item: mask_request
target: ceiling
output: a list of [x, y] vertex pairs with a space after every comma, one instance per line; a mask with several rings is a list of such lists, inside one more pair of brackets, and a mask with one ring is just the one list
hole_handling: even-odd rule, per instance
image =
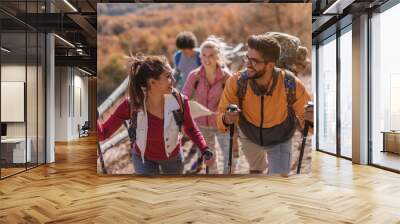
[[[0, 18], [2, 34], [2, 45], [13, 50], [7, 56], [8, 60], [23, 58], [22, 56], [28, 55], [28, 59], [32, 57], [37, 49], [35, 45], [29, 43], [26, 46], [25, 39], [25, 32], [27, 31], [27, 38], [29, 42], [32, 37], [29, 32], [39, 33], [48, 32], [58, 34], [55, 38], [55, 60], [56, 66], [77, 66], [96, 75], [97, 57], [96, 52], [97, 44], [96, 35], [97, 19], [96, 4], [102, 1], [92, 0], [48, 0], [46, 6], [46, 1], [13, 0], [0, 0]], [[28, 46], [26, 52], [24, 47]]]
[[312, 30], [313, 44], [319, 43], [321, 40], [325, 39], [335, 33], [339, 29], [341, 29], [352, 23], [352, 18], [369, 11], [372, 11], [389, 1], [387, 0], [312, 0], [313, 7], [312, 14]]

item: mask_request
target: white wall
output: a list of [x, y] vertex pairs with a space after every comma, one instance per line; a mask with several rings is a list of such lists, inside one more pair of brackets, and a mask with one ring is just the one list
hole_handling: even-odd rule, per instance
[[82, 126], [86, 120], [88, 122], [88, 78], [82, 76], [83, 74], [79, 70], [75, 69], [73, 71], [73, 81], [71, 91], [71, 106], [74, 108], [71, 108], [71, 121], [70, 119], [71, 124], [70, 126], [71, 128], [69, 133], [70, 139], [74, 139], [78, 138], [79, 133], [78, 132], [78, 125]]
[[[55, 162], [55, 142], [54, 144], [55, 138], [55, 39], [54, 34], [48, 33], [46, 36], [46, 75], [45, 79], [46, 85], [46, 163]], [[54, 5], [50, 1], [46, 1], [46, 6], [49, 10], [49, 12], [54, 12]]]
[[68, 73], [68, 67], [56, 67], [55, 70], [55, 141], [68, 141], [68, 123], [67, 125], [68, 119], [68, 102], [69, 98], [68, 93], [69, 78]]
[[[81, 72], [75, 68], [67, 67], [56, 67], [56, 77], [55, 110], [56, 130], [55, 141], [68, 141], [78, 139], [78, 124], [82, 126], [88, 119], [88, 78], [83, 76]], [[79, 106], [81, 106], [81, 112], [80, 114]]]
[[6, 65], [3, 64], [1, 67], [1, 81], [20, 81], [25, 82], [25, 72], [26, 74], [25, 68], [26, 70], [25, 65], [21, 65], [13, 64], [15, 65], [10, 64]]

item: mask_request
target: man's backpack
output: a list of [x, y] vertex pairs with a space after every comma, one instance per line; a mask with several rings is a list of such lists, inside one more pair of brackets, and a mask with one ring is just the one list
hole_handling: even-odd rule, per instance
[[264, 35], [275, 38], [279, 43], [281, 47], [281, 51], [280, 56], [276, 63], [276, 67], [287, 69], [292, 71], [295, 64], [304, 62], [308, 59], [307, 58], [308, 53], [307, 48], [301, 45], [301, 42], [299, 38], [295, 36], [290, 35], [286, 33], [276, 32], [268, 32]]
[[[178, 103], [180, 108], [177, 110], [173, 111], [173, 115], [176, 123], [178, 127], [179, 132], [182, 133], [182, 129], [184, 121], [184, 112], [185, 114], [184, 105], [184, 99], [183, 95], [177, 92], [173, 92], [172, 95], [174, 96]], [[136, 139], [137, 118], [137, 112], [134, 112], [131, 117], [129, 123], [128, 130], [128, 134], [131, 141], [132, 147], [133, 150]]]

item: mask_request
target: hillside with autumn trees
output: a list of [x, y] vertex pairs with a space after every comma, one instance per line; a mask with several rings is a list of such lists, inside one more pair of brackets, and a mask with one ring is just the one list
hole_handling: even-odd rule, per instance
[[97, 40], [98, 58], [98, 104], [104, 101], [107, 97], [123, 80], [126, 76], [126, 61], [125, 56], [138, 53], [166, 55], [172, 63], [172, 56], [176, 50], [175, 43], [175, 38], [178, 33], [185, 30], [190, 30], [196, 35], [200, 43], [210, 35], [215, 35], [223, 38], [229, 45], [233, 46], [245, 42], [247, 37], [252, 34], [260, 34], [271, 31], [284, 32], [299, 37], [303, 45], [311, 51], [311, 4], [267, 4], [263, 3], [241, 4], [196, 4], [192, 3], [178, 4], [165, 3], [161, 4], [134, 4], [114, 3], [112, 4], [99, 4], [98, 19], [98, 36]]

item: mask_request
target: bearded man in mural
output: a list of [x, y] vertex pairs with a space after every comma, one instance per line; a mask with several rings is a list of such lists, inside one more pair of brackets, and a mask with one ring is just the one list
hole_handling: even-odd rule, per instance
[[[246, 69], [237, 73], [228, 79], [218, 108], [219, 114], [216, 119], [219, 130], [225, 133], [233, 124], [238, 124], [240, 129], [239, 134], [242, 145], [242, 149], [249, 163], [250, 173], [263, 173], [267, 168], [268, 159], [268, 175], [278, 174], [287, 177], [290, 171], [292, 152], [292, 138], [296, 129], [304, 127], [305, 121], [313, 122], [313, 108], [305, 107], [311, 98], [304, 85], [295, 75], [296, 65], [301, 61], [298, 53], [307, 55], [306, 49], [299, 46], [294, 40], [284, 43], [282, 35], [278, 33], [269, 33], [261, 35], [252, 35], [247, 39], [248, 49], [245, 59]], [[239, 109], [226, 111], [233, 105], [239, 105]], [[297, 46], [295, 54], [285, 49], [291, 49]], [[288, 48], [289, 43], [294, 46]]]

